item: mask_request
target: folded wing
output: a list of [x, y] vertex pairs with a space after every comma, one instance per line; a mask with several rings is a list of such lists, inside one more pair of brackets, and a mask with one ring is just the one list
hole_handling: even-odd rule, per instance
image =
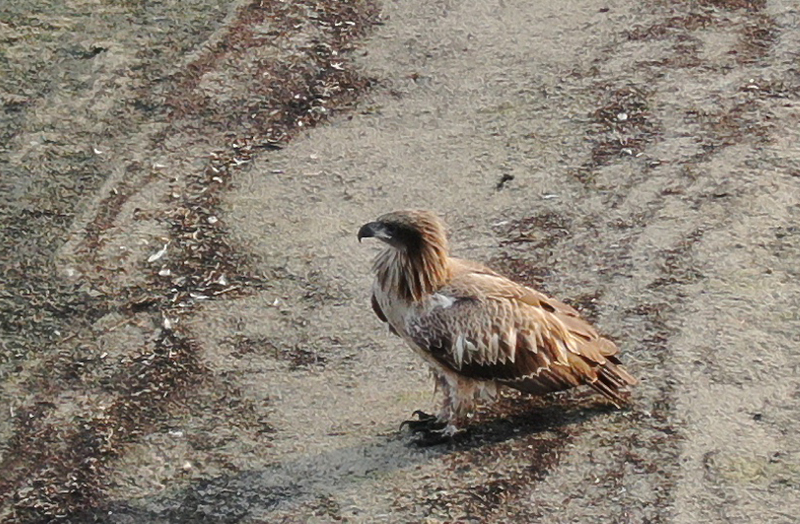
[[418, 346], [429, 353], [442, 365], [461, 375], [478, 380], [492, 380], [529, 393], [540, 394], [588, 384], [617, 403], [625, 402], [628, 395], [626, 388], [637, 381], [625, 371], [616, 357], [619, 349], [611, 341], [602, 337], [569, 306], [491, 272], [478, 272], [466, 267], [440, 293], [454, 298], [450, 307], [437, 307], [409, 322], [405, 330]]

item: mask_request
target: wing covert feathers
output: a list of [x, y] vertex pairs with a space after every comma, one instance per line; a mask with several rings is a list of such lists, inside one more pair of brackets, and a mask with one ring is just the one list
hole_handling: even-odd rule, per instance
[[622, 366], [616, 355], [620, 352], [614, 343], [603, 337], [571, 307], [534, 290], [511, 281], [476, 263], [452, 259], [452, 279], [438, 292], [455, 299], [450, 307], [436, 307], [410, 321], [405, 330], [414, 343], [445, 367], [463, 376], [479, 380], [494, 380], [519, 390], [535, 394], [542, 394], [587, 384], [617, 404], [625, 403], [629, 395], [627, 388], [637, 382]]

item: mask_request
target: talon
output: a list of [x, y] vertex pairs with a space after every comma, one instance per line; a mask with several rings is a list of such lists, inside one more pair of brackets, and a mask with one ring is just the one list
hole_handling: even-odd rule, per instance
[[417, 410], [412, 413], [412, 417], [416, 416], [417, 420], [411, 419], [403, 421], [400, 426], [400, 430], [407, 426], [413, 433], [435, 430], [438, 429], [437, 426], [444, 427], [445, 423], [444, 422], [440, 422], [436, 416], [428, 414], [420, 410]]

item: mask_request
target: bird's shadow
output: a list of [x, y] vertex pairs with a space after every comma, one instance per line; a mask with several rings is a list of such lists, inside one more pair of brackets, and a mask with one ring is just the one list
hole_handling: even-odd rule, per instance
[[[448, 444], [417, 452], [397, 449], [404, 442], [414, 448], [413, 441], [405, 430], [390, 432], [387, 437], [280, 460], [273, 464], [209, 478], [197, 478], [142, 499], [115, 500], [86, 514], [82, 520], [110, 524], [209, 522], [237, 522], [256, 514], [267, 514], [280, 507], [297, 507], [315, 503], [340, 491], [360, 486], [364, 479], [383, 477], [398, 469], [420, 466], [438, 457], [444, 457], [450, 466], [474, 460], [498, 461], [509, 460], [527, 464], [525, 472], [529, 479], [542, 478], [557, 464], [562, 451], [579, 429], [581, 423], [596, 416], [610, 413], [615, 409], [593, 395], [572, 394], [531, 397], [505, 393], [497, 403], [479, 408], [465, 432]], [[526, 451], [516, 453], [517, 446]]]
[[[531, 436], [555, 433], [560, 437], [572, 432], [574, 427], [597, 416], [618, 412], [621, 410], [590, 392], [580, 393], [562, 393], [549, 395], [545, 397], [534, 397], [512, 392], [504, 392], [495, 404], [480, 407], [463, 431], [449, 440], [426, 439], [424, 432], [417, 436], [411, 436], [409, 444], [421, 447], [435, 447], [445, 452], [452, 453], [477, 449]], [[400, 436], [405, 439], [408, 432], [401, 429]]]

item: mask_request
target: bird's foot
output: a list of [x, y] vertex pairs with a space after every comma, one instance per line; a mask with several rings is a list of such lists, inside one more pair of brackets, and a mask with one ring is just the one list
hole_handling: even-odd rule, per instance
[[410, 419], [401, 423], [400, 429], [407, 427], [415, 436], [413, 443], [420, 447], [428, 447], [441, 444], [454, 442], [456, 436], [464, 432], [464, 430], [458, 429], [455, 424], [424, 412], [419, 409], [412, 414], [417, 419]]
[[451, 444], [455, 442], [458, 436], [466, 432], [462, 429], [458, 429], [455, 425], [447, 423], [443, 427], [424, 430], [419, 436], [414, 439], [414, 444], [420, 447], [429, 447], [442, 444]]
[[428, 432], [437, 430], [441, 431], [446, 427], [447, 423], [441, 420], [437, 417], [426, 413], [420, 410], [417, 410], [412, 413], [412, 417], [415, 416], [418, 418], [403, 421], [400, 426], [401, 431], [404, 427], [408, 427], [412, 433]]

